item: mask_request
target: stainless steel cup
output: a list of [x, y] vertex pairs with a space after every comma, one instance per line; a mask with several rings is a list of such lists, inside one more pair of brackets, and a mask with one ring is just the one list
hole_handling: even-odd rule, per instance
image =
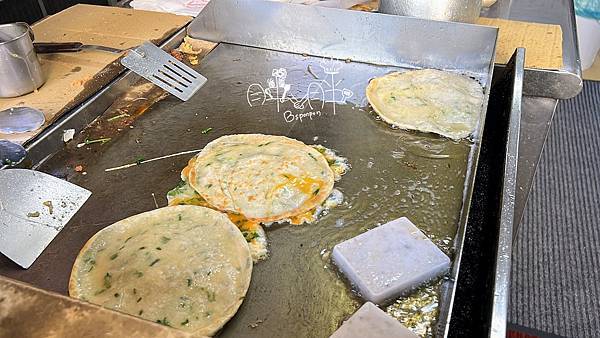
[[45, 81], [45, 77], [33, 46], [34, 35], [30, 27], [27, 23], [13, 23], [9, 24], [0, 25], [0, 97], [14, 97], [23, 95], [31, 92], [43, 85]]
[[482, 6], [482, 0], [380, 0], [379, 12], [389, 14], [415, 17], [434, 20], [463, 22], [470, 23], [474, 23], [480, 14]]

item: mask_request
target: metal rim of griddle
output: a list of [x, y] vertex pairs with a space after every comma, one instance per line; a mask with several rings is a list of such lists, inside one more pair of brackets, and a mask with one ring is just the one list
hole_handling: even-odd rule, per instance
[[[115, 97], [126, 91], [131, 84], [140, 79], [140, 77], [127, 70], [114, 80], [111, 83], [69, 114], [58, 120], [56, 124], [48, 129], [27, 146], [30, 161], [37, 165], [41, 164], [47, 158], [64, 146], [62, 138], [62, 131], [68, 129], [74, 129], [78, 132], [88, 125], [88, 123], [110, 106]], [[161, 46], [164, 49], [169, 49], [174, 47], [181, 41], [185, 35], [185, 28], [175, 34]], [[487, 99], [491, 85], [491, 76], [494, 66], [493, 58], [487, 67], [488, 78], [486, 85], [486, 99], [484, 107], [484, 116], [481, 117], [485, 119], [485, 108], [487, 104]], [[443, 327], [447, 329], [450, 312], [440, 315], [440, 322], [443, 323]], [[468, 213], [462, 212], [461, 218], [458, 233], [462, 232], [460, 228], [465, 226]], [[470, 195], [469, 191], [472, 191], [472, 183], [464, 190], [468, 196], [465, 200], [464, 205], [470, 205]], [[459, 238], [455, 241], [460, 245], [464, 238]], [[377, 15], [384, 16], [383, 14], [362, 13], [365, 15]], [[451, 275], [455, 276], [458, 272], [456, 268]], [[449, 308], [451, 307], [452, 297], [455, 295], [451, 294]], [[405, 20], [416, 20], [418, 19], [405, 18]], [[476, 175], [473, 170], [469, 175]], [[458, 260], [453, 266], [458, 267]], [[472, 182], [472, 179], [467, 178], [467, 180]], [[475, 151], [479, 151], [478, 146]]]
[[509, 121], [509, 129], [507, 137], [506, 153], [504, 167], [504, 179], [501, 200], [498, 240], [498, 250], [496, 257], [495, 277], [493, 289], [494, 298], [492, 308], [490, 337], [498, 338], [506, 337], [506, 328], [508, 305], [512, 249], [512, 243], [516, 188], [517, 174], [517, 165], [519, 150], [521, 111], [521, 104], [523, 93], [523, 88], [525, 53], [524, 48], [518, 48], [508, 64], [514, 74], [512, 100]]

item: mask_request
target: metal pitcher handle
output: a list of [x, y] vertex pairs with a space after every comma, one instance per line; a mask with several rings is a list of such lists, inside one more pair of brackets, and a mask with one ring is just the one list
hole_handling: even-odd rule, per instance
[[15, 25], [22, 25], [26, 27], [27, 27], [28, 33], [32, 42], [36, 40], [35, 39], [34, 33], [31, 27], [28, 23], [24, 22], [16, 22]]

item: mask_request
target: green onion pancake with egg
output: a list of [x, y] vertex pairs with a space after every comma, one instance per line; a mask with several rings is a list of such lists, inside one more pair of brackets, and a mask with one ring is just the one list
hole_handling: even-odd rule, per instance
[[246, 219], [259, 222], [270, 222], [285, 219], [308, 212], [324, 202], [332, 193], [335, 176], [326, 159], [319, 151], [299, 141], [287, 137], [257, 134], [240, 134], [220, 137], [207, 145], [194, 159], [183, 173], [184, 179], [196, 191], [213, 207], [222, 211], [243, 215]]
[[236, 313], [246, 294], [250, 282], [253, 265], [248, 245], [243, 235], [225, 214], [208, 208], [187, 205], [165, 207], [133, 216], [118, 222], [98, 232], [85, 244], [74, 264], [69, 285], [69, 294], [74, 297], [109, 308], [200, 335], [213, 335]]
[[343, 194], [338, 190], [333, 188], [333, 182], [339, 180], [350, 168], [348, 160], [338, 155], [332, 150], [319, 145], [308, 146], [301, 142], [286, 137], [257, 134], [223, 136], [208, 144], [200, 153], [192, 158], [181, 173], [182, 183], [167, 193], [168, 205], [193, 205], [202, 206], [225, 212], [233, 223], [238, 227], [248, 242], [253, 260], [256, 262], [267, 258], [268, 254], [266, 233], [260, 223], [268, 225], [273, 222], [288, 222], [296, 225], [315, 222], [318, 216], [343, 202]]

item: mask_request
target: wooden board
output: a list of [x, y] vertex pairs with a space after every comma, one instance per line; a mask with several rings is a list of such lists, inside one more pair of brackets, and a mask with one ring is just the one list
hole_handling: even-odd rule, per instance
[[58, 338], [67, 337], [84, 337], [89, 338], [122, 337], [151, 338], [157, 337], [168, 338], [202, 338], [185, 332], [137, 318], [81, 301], [38, 289], [20, 282], [0, 276], [0, 292], [2, 296], [0, 304], [0, 337]]
[[499, 34], [496, 55], [496, 63], [503, 64], [508, 63], [516, 48], [521, 47], [526, 48], [525, 67], [530, 68], [554, 70], [558, 70], [562, 68], [563, 64], [563, 55], [562, 51], [563, 45], [561, 26], [499, 19], [479, 18], [478, 24], [497, 27], [499, 28]]
[[[36, 23], [33, 28], [37, 42], [58, 42], [79, 41], [85, 44], [97, 44], [122, 49], [134, 47], [148, 40], [159, 44], [190, 21], [191, 17], [121, 8], [86, 5], [76, 5]], [[6, 139], [20, 143], [26, 142], [41, 132], [44, 128], [67, 111], [85, 100], [117, 76], [123, 68], [117, 61], [121, 54], [88, 50], [76, 53], [39, 54], [39, 58], [48, 81], [36, 92], [15, 98], [0, 99], [0, 110], [18, 106], [27, 106], [39, 109], [46, 115], [46, 125], [35, 132], [16, 134], [0, 134], [0, 139]]]

